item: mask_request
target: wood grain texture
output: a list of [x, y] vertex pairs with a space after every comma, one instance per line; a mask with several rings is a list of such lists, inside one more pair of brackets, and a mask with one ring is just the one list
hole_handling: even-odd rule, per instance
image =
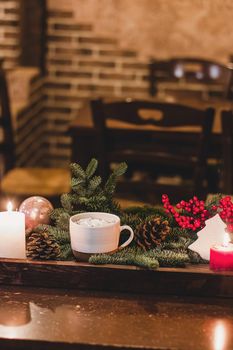
[[212, 272], [207, 265], [194, 266], [190, 265], [185, 268], [161, 268], [155, 271], [142, 269], [132, 266], [103, 265], [101, 266], [91, 265], [86, 263], [66, 262], [47, 262], [20, 260], [0, 259], [0, 284], [40, 287], [71, 288], [83, 290], [111, 291], [120, 292], [141, 293], [159, 295], [212, 296], [221, 297], [233, 297], [233, 272]]
[[219, 334], [219, 325], [224, 332], [225, 345], [221, 350], [233, 349], [233, 308], [232, 299], [220, 298], [146, 295], [133, 293], [114, 293], [60, 289], [35, 288], [15, 286], [1, 286], [0, 291], [0, 348], [5, 350], [14, 349], [52, 350], [95, 349], [155, 349], [178, 350], [216, 349], [216, 334]]

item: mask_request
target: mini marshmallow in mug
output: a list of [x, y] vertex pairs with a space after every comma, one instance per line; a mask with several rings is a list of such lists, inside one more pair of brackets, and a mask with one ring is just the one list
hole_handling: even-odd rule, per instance
[[[103, 219], [95, 218], [89, 217], [91, 218], [87, 218], [79, 219], [76, 223], [79, 225], [87, 227], [101, 227], [105, 226], [110, 223], [112, 222]], [[112, 223], [114, 222], [113, 220]]]
[[[90, 254], [111, 252], [125, 247], [131, 243], [133, 239], [134, 235], [132, 228], [126, 225], [120, 226], [120, 218], [113, 214], [98, 212], [89, 212], [74, 215], [70, 219], [70, 230], [71, 246], [75, 256], [77, 252], [78, 253], [85, 253]], [[120, 233], [124, 230], [130, 231], [130, 237], [123, 244], [119, 246]]]

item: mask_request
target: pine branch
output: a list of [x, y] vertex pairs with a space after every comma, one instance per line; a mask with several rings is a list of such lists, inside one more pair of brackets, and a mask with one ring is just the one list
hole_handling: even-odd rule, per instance
[[127, 164], [124, 162], [121, 163], [114, 169], [113, 174], [115, 177], [119, 177], [123, 175], [127, 170]]
[[135, 230], [137, 226], [141, 224], [144, 221], [136, 214], [132, 214], [123, 213], [120, 218], [121, 218], [121, 224], [124, 225], [128, 225], [134, 230]]
[[161, 245], [161, 249], [164, 250], [171, 250], [176, 251], [185, 250], [185, 246], [184, 242], [180, 241], [178, 242], [166, 242]]
[[154, 249], [156, 250], [150, 250], [146, 252], [145, 253], [146, 256], [155, 258], [159, 261], [159, 265], [162, 267], [185, 267], [185, 265], [189, 262], [190, 262], [188, 254], [184, 252], [176, 252], [168, 250], [158, 250]]
[[62, 207], [69, 213], [72, 213], [73, 207], [72, 202], [72, 198], [73, 200], [72, 194], [66, 193], [61, 195], [61, 199], [60, 199]]
[[101, 177], [100, 176], [96, 176], [92, 178], [89, 183], [87, 189], [87, 195], [90, 196], [94, 194], [95, 194], [95, 193], [99, 187], [102, 181]]
[[71, 201], [73, 205], [74, 209], [76, 206], [77, 204], [78, 206], [80, 196], [82, 196], [78, 193], [74, 192], [73, 193], [69, 193], [69, 197], [66, 198]]
[[188, 254], [190, 261], [190, 263], [195, 264], [208, 264], [209, 262], [209, 261], [202, 258], [198, 253], [188, 249]]
[[100, 254], [92, 255], [89, 259], [89, 263], [96, 264], [109, 264], [130, 265], [134, 265], [139, 266], [145, 268], [153, 269], [157, 269], [159, 265], [157, 260], [153, 257], [145, 256], [142, 251], [141, 251], [136, 248], [125, 248], [113, 254]]
[[70, 166], [71, 171], [72, 175], [72, 177], [74, 177], [84, 179], [86, 178], [86, 174], [82, 167], [79, 164], [75, 163], [71, 163]]
[[57, 208], [59, 209], [55, 209], [51, 214], [51, 219], [54, 223], [55, 226], [58, 227], [63, 230], [68, 230], [69, 226], [69, 221], [70, 217], [69, 213], [68, 213], [62, 208]]
[[[71, 168], [73, 176], [71, 181], [72, 185], [72, 193], [64, 194], [61, 197], [61, 203], [65, 212], [71, 215], [81, 212], [90, 211], [98, 211], [120, 213], [120, 207], [118, 203], [113, 200], [113, 194], [115, 189], [117, 177], [123, 174], [126, 169], [126, 163], [121, 163], [110, 176], [104, 188], [101, 187], [102, 180], [100, 176], [94, 176], [98, 163], [96, 159], [92, 159], [88, 165], [85, 172], [78, 164], [71, 164]], [[53, 213], [52, 217], [58, 227], [62, 229], [66, 229], [64, 224], [68, 225], [68, 221], [65, 223], [64, 215], [61, 209], [58, 211]], [[62, 216], [62, 221], [58, 218]], [[68, 220], [70, 218], [66, 216]]]
[[56, 222], [56, 221], [59, 217], [64, 211], [64, 209], [62, 208], [57, 208], [53, 210], [50, 214], [50, 218], [51, 220]]
[[183, 252], [175, 252], [167, 250], [162, 251], [160, 250], [150, 250], [146, 252], [134, 247], [130, 247], [132, 248], [127, 248], [113, 254], [97, 254], [90, 257], [89, 262], [93, 264], [118, 264], [133, 265], [140, 266], [145, 268], [154, 269], [160, 267], [184, 267], [189, 262], [190, 262], [188, 254]]
[[59, 259], [62, 260], [74, 260], [74, 258], [72, 252], [71, 247], [69, 243], [67, 243], [65, 244], [60, 247], [61, 251], [60, 256], [59, 254]]
[[171, 240], [176, 241], [180, 239], [181, 236], [187, 240], [191, 240], [193, 242], [198, 238], [197, 233], [189, 229], [184, 229], [178, 226], [173, 226], [178, 224], [174, 223], [173, 225], [170, 224], [172, 228], [172, 231], [169, 237]]
[[116, 186], [116, 179], [114, 175], [112, 174], [111, 174], [108, 179], [106, 183], [104, 188], [104, 192], [109, 196], [112, 196], [115, 190]]
[[79, 200], [80, 204], [84, 205], [88, 208], [95, 207], [99, 207], [106, 202], [106, 197], [104, 195], [100, 194], [93, 196], [89, 197], [80, 197]]
[[97, 160], [93, 158], [93, 160], [92, 158], [88, 165], [85, 172], [86, 178], [89, 179], [93, 176], [96, 171], [98, 165], [98, 161]]
[[121, 208], [119, 203], [115, 200], [111, 198], [107, 198], [107, 200], [104, 207], [105, 210], [103, 211], [115, 214], [119, 216], [120, 216], [121, 212]]
[[135, 265], [143, 268], [147, 268], [152, 270], [156, 270], [159, 266], [159, 264], [158, 260], [154, 258], [148, 257], [142, 254], [138, 254], [134, 262]]
[[58, 219], [57, 217], [56, 223], [56, 227], [61, 230], [64, 231], [69, 231], [69, 223], [70, 215], [66, 212], [64, 211], [59, 217]]
[[78, 178], [72, 177], [71, 182], [71, 186], [74, 191], [76, 191], [80, 188], [83, 189], [83, 185], [85, 185], [85, 179], [81, 178]]
[[118, 167], [114, 169], [113, 173], [110, 175], [106, 183], [104, 189], [104, 193], [105, 191], [106, 195], [111, 197], [113, 194], [115, 190], [116, 186], [117, 177], [121, 176], [126, 172], [127, 168], [127, 164], [125, 163], [120, 163]]
[[54, 237], [60, 245], [63, 245], [69, 243], [70, 245], [70, 239], [69, 232], [67, 231], [65, 231], [53, 226], [49, 226], [49, 231]]

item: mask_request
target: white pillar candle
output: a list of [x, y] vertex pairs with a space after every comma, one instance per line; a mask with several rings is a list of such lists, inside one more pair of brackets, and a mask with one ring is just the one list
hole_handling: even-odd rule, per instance
[[12, 205], [10, 202], [8, 205], [8, 211], [0, 212], [0, 257], [5, 258], [13, 258], [26, 259], [26, 250], [25, 227], [25, 214], [16, 211], [12, 211]]

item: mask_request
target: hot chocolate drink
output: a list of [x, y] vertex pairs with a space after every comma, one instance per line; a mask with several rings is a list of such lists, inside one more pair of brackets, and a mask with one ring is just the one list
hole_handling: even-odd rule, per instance
[[86, 217], [87, 218], [82, 218], [76, 221], [77, 224], [82, 226], [92, 228], [98, 227], [102, 227], [112, 224], [116, 222], [113, 220], [108, 220], [100, 218]]

